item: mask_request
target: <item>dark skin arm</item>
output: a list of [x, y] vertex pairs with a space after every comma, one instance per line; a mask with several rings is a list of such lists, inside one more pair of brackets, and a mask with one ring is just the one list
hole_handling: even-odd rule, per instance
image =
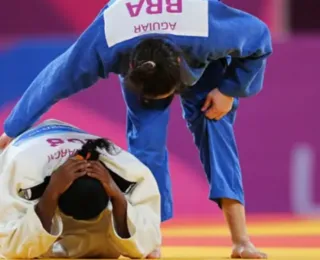
[[49, 191], [45, 191], [45, 192], [39, 201], [35, 208], [35, 211], [39, 218], [45, 230], [49, 233], [51, 232], [52, 219], [53, 219], [55, 212], [57, 208], [58, 201], [58, 197], [53, 194]]
[[115, 228], [118, 235], [123, 239], [130, 238], [130, 233], [128, 229], [127, 222], [127, 201], [124, 195], [114, 181], [106, 167], [103, 166], [101, 162], [97, 161], [93, 161], [95, 162], [90, 162], [90, 166], [88, 167], [87, 172], [88, 176], [98, 179], [102, 184], [106, 192], [109, 196], [111, 200], [113, 208], [112, 214], [113, 214]]
[[115, 229], [116, 229], [118, 235], [122, 238], [127, 239], [125, 238], [130, 238], [130, 235], [127, 224], [127, 202], [122, 192], [120, 190], [120, 194], [112, 198], [111, 197], [112, 206], [113, 204], [113, 209], [112, 213], [114, 218]]
[[74, 158], [70, 158], [52, 174], [49, 184], [46, 189], [35, 208], [35, 211], [39, 218], [45, 230], [49, 233], [51, 232], [52, 220], [58, 205], [58, 200], [61, 195], [65, 192], [76, 179], [86, 174], [85, 170], [88, 166], [88, 163], [85, 161], [79, 161]]

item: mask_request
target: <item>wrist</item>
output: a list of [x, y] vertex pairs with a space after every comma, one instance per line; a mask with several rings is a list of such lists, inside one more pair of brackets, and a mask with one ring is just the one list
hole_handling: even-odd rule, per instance
[[57, 192], [54, 188], [49, 185], [51, 184], [49, 184], [43, 194], [40, 200], [46, 201], [47, 202], [51, 204], [57, 204], [58, 202], [58, 200], [61, 194], [58, 193], [60, 192]]
[[111, 202], [116, 204], [120, 202], [121, 204], [124, 201], [126, 201], [125, 195], [119, 190], [115, 191], [112, 195], [109, 195], [110, 197]]
[[56, 196], [54, 196], [48, 192], [45, 192], [41, 198], [36, 206], [36, 211], [42, 216], [46, 218], [52, 218], [55, 213], [58, 206], [58, 197]]
[[121, 200], [124, 196], [122, 192], [119, 188], [114, 182], [109, 182], [111, 183], [103, 183], [103, 184], [105, 191], [111, 200]]
[[45, 196], [49, 199], [53, 200], [57, 200], [57, 202], [60, 196], [61, 196], [63, 192], [58, 191], [60, 190], [58, 186], [58, 188], [50, 181], [43, 195], [44, 196]]

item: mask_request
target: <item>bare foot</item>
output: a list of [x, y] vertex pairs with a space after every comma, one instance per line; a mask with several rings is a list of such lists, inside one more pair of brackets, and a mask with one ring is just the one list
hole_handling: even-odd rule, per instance
[[161, 258], [161, 250], [162, 249], [158, 248], [156, 249], [147, 256], [146, 259], [157, 259]]
[[247, 242], [245, 243], [239, 244], [235, 244], [233, 247], [231, 258], [252, 259], [267, 259], [267, 255], [265, 253], [261, 252], [255, 248], [255, 247], [251, 242]]

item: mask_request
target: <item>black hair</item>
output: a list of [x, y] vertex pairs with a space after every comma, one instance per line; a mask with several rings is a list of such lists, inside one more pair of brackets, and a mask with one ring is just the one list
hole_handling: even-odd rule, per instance
[[74, 181], [70, 187], [59, 197], [58, 204], [60, 211], [66, 215], [71, 217], [77, 220], [88, 220], [93, 219], [99, 216], [106, 208], [109, 202], [109, 198], [103, 186], [98, 180], [91, 177], [85, 175], [81, 177]]
[[99, 156], [100, 154], [97, 150], [97, 148], [99, 148], [106, 151], [107, 153], [112, 154], [116, 154], [116, 149], [112, 142], [106, 139], [102, 138], [97, 138], [99, 139], [89, 140], [83, 145], [81, 149], [77, 151], [75, 155], [79, 155], [85, 159], [93, 161], [99, 160]]
[[[65, 215], [70, 216], [78, 220], [89, 220], [99, 216], [102, 212], [106, 208], [109, 201], [109, 197], [100, 181], [86, 175], [81, 177], [74, 181], [70, 187], [59, 197], [58, 204], [59, 208]], [[108, 152], [111, 153], [114, 147], [112, 143], [105, 139], [99, 138], [101, 139], [91, 140], [87, 141], [80, 150], [78, 150], [76, 154], [88, 160], [95, 161], [99, 160], [99, 153], [97, 150], [98, 147], [103, 149]]]
[[177, 88], [178, 88], [181, 82], [180, 75], [180, 64], [179, 60], [180, 56], [180, 52], [175, 49], [171, 43], [161, 38], [151, 38], [140, 41], [134, 48], [131, 53], [129, 61], [130, 63], [130, 67], [125, 79], [125, 86], [133, 91], [143, 97], [149, 97], [153, 98], [173, 92]]

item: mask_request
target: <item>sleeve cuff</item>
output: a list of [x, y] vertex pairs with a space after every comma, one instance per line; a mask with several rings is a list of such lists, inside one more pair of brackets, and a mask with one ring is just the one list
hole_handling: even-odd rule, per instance
[[4, 131], [7, 136], [11, 138], [15, 138], [20, 135], [18, 134], [20, 133], [15, 132], [17, 131], [12, 131], [11, 126], [9, 128], [9, 122], [6, 122], [9, 120], [7, 119], [4, 124]]
[[219, 91], [223, 94], [230, 97], [241, 97], [246, 95], [240, 90], [239, 91], [239, 87], [234, 86], [234, 84], [228, 80], [226, 79], [224, 80], [227, 80], [227, 85], [226, 83], [222, 83], [222, 85], [218, 87]]
[[41, 222], [41, 221], [35, 211], [35, 207], [31, 207], [27, 210], [27, 214], [26, 216], [27, 220], [27, 224], [28, 222], [31, 230], [38, 231], [36, 232], [42, 235], [40, 236], [46, 237], [54, 242], [59, 236], [61, 236], [63, 229], [63, 225], [61, 217], [59, 215], [55, 214], [53, 218], [52, 223], [51, 232], [49, 233], [45, 230]]

